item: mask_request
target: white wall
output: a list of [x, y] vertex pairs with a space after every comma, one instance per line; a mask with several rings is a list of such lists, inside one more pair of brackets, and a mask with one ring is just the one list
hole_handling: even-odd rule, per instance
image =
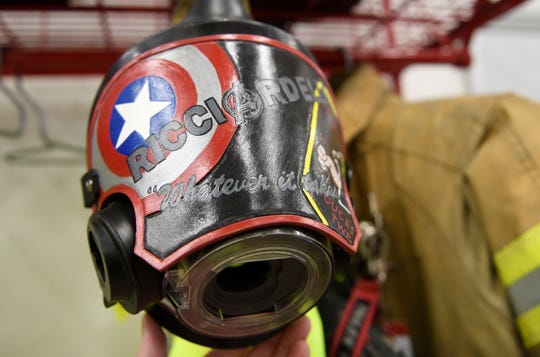
[[470, 50], [472, 61], [469, 67], [464, 69], [449, 65], [411, 65], [402, 72], [400, 80], [403, 97], [410, 101], [414, 101], [466, 94], [486, 94], [512, 92], [540, 101], [540, 0], [529, 0], [510, 12], [492, 21], [476, 31], [471, 39]]
[[400, 76], [401, 95], [405, 99], [411, 101], [440, 98], [461, 95], [468, 92], [467, 77], [466, 71], [453, 65], [441, 64], [416, 64], [409, 66], [403, 70]]

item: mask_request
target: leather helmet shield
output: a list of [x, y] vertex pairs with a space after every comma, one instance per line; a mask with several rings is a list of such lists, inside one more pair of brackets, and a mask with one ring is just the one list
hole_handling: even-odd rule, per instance
[[135, 208], [137, 224], [135, 252], [158, 270], [164, 270], [183, 257], [207, 245], [248, 230], [276, 225], [302, 226], [321, 233], [351, 253], [355, 251], [361, 234], [345, 186], [344, 150], [340, 127], [329, 87], [317, 66], [304, 54], [280, 42], [263, 37], [248, 35], [217, 35], [164, 45], [144, 54], [114, 76], [101, 95], [94, 111], [91, 164], [99, 173], [104, 194], [102, 200], [113, 193], [122, 192], [130, 198]]

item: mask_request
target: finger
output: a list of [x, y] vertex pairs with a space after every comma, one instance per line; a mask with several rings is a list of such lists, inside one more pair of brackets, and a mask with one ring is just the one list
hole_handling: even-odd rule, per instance
[[247, 356], [252, 357], [274, 357], [275, 349], [282, 337], [282, 334], [286, 331], [282, 331], [277, 334], [273, 336], [269, 339], [256, 345], [250, 352]]
[[[304, 316], [294, 322], [285, 330], [275, 351], [274, 357], [283, 357], [288, 356], [291, 349], [299, 342], [305, 342], [311, 328], [311, 324], [309, 319], [305, 316]], [[308, 356], [309, 354], [309, 348], [308, 350]], [[306, 345], [307, 348], [307, 342]]]
[[137, 357], [167, 357], [167, 348], [166, 337], [159, 324], [149, 315], [145, 314], [142, 320], [142, 335]]
[[214, 349], [207, 354], [206, 353], [206, 357], [242, 357], [246, 355], [248, 354], [244, 352], [247, 350], [245, 349], [235, 349], [231, 350], [225, 349]]
[[311, 325], [309, 319], [305, 316], [294, 322], [284, 330], [265, 341], [255, 346], [251, 351], [247, 349], [223, 350], [215, 349], [208, 353], [205, 357], [242, 357], [246, 356], [255, 357], [283, 357], [287, 356], [296, 357], [309, 357], [309, 347], [305, 340], [309, 332]]
[[287, 357], [309, 357], [310, 355], [310, 349], [308, 343], [304, 340], [294, 342], [286, 354]]

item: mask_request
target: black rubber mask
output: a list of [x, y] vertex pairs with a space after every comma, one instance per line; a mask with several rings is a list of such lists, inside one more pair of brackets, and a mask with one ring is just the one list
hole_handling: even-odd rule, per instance
[[88, 138], [88, 172], [82, 179], [86, 205], [95, 208], [88, 227], [90, 247], [107, 306], [118, 302], [132, 314], [146, 309], [167, 329], [194, 342], [214, 347], [236, 347], [250, 345], [268, 337], [308, 311], [323, 295], [333, 275], [333, 249], [337, 247], [353, 254], [357, 249], [360, 233], [346, 187], [345, 152], [333, 94], [323, 74], [311, 56], [294, 38], [278, 29], [250, 20], [243, 11], [241, 1], [197, 1], [190, 15], [180, 24], [133, 47], [111, 68], [98, 92], [89, 125]]

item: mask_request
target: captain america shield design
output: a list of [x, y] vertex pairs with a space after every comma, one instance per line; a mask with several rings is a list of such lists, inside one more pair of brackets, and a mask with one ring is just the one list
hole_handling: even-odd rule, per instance
[[[153, 52], [113, 77], [100, 96], [99, 110], [94, 113], [97, 118], [97, 129], [93, 134], [99, 150], [91, 159], [96, 168], [105, 163], [104, 169], [135, 189], [140, 197], [148, 195], [155, 177], [172, 182], [195, 175], [199, 180], [219, 161], [232, 137], [236, 128], [235, 120], [221, 106], [223, 94], [238, 80], [236, 69], [225, 51], [215, 42], [194, 43]], [[107, 175], [103, 175], [105, 190], [107, 187]]]

